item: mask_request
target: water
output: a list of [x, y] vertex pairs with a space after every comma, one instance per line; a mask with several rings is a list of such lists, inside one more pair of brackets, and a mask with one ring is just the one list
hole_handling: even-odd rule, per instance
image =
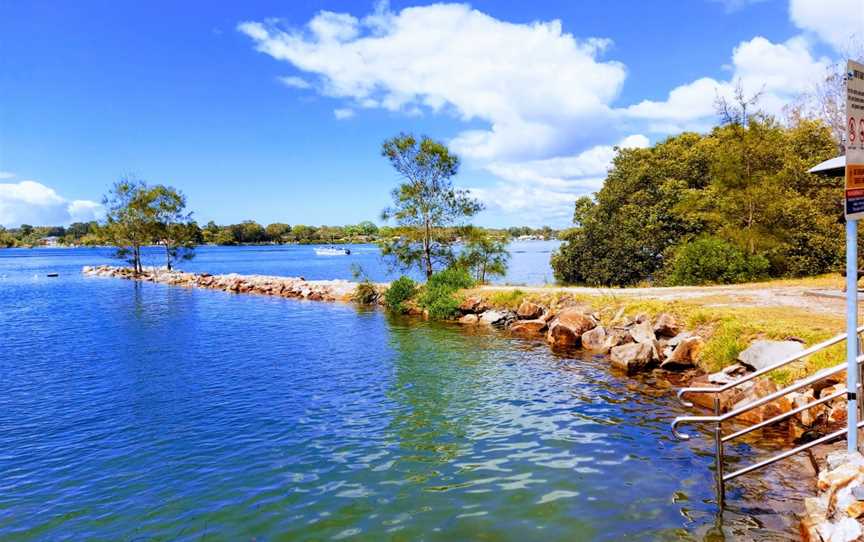
[[[0, 540], [356, 540], [687, 540], [794, 539], [794, 516], [772, 513], [776, 507], [800, 508], [801, 481], [787, 465], [730, 488], [729, 509], [721, 520], [716, 514], [711, 486], [711, 451], [706, 438], [681, 444], [670, 437], [667, 423], [680, 412], [666, 383], [649, 378], [635, 380], [612, 376], [604, 360], [574, 353], [555, 355], [542, 343], [401, 318], [344, 304], [327, 304], [80, 276], [81, 262], [99, 254], [91, 250], [0, 251]], [[285, 260], [244, 248], [208, 251], [214, 272], [278, 272]], [[312, 267], [299, 273], [317, 279], [324, 270]], [[47, 271], [60, 271], [60, 279], [44, 278]]]
[[[354, 270], [359, 268], [365, 276], [376, 282], [386, 282], [399, 277], [403, 273], [381, 257], [379, 249], [374, 245], [341, 245], [350, 248], [351, 256], [315, 256], [314, 245], [271, 245], [232, 247], [224, 246], [204, 246], [197, 248], [194, 259], [177, 263], [177, 267], [185, 271], [219, 273], [262, 274], [286, 276], [301, 276], [309, 280], [355, 279]], [[12, 249], [0, 250], [0, 258], [6, 260], [14, 258], [13, 269], [18, 273], [31, 269], [35, 272], [44, 268], [69, 273], [78, 273], [81, 266], [104, 264], [118, 265], [123, 263], [111, 257], [114, 250], [105, 248], [44, 249]], [[508, 247], [511, 254], [507, 276], [492, 278], [498, 283], [539, 285], [555, 282], [549, 261], [551, 254], [559, 245], [559, 241], [512, 242]], [[143, 265], [164, 265], [164, 252], [157, 248], [144, 248]], [[422, 278], [417, 272], [406, 272], [417, 280]], [[0, 262], [0, 276], [7, 271]]]

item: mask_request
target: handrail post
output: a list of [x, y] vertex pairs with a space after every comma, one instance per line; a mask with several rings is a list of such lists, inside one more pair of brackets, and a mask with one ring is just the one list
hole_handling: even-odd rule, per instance
[[857, 285], [857, 219], [846, 218], [846, 315], [847, 339], [846, 343], [847, 357], [847, 451], [852, 454], [858, 450], [857, 439], [858, 404], [857, 397], [858, 379], [860, 370], [857, 363], [858, 349], [857, 341], [851, 339], [856, 335], [857, 327], [858, 298]]
[[[717, 505], [722, 513], [724, 505], [725, 497], [724, 471], [723, 466], [724, 459], [722, 433], [722, 422], [718, 420], [715, 424], [714, 432], [715, 448], [715, 466]], [[720, 413], [720, 401], [719, 397], [715, 395], [713, 401], [714, 415], [719, 417]]]

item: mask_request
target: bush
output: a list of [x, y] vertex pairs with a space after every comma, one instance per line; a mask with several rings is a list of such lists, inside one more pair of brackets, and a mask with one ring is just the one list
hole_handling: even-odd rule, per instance
[[663, 282], [670, 285], [690, 285], [723, 284], [746, 282], [766, 278], [770, 263], [764, 256], [758, 255], [752, 256], [745, 253], [733, 244], [715, 237], [703, 237], [679, 246], [675, 250], [673, 256], [668, 262], [663, 272], [664, 278]]
[[431, 319], [446, 319], [457, 315], [460, 301], [455, 294], [458, 290], [473, 287], [475, 283], [466, 269], [459, 268], [449, 268], [432, 275], [427, 283], [418, 301], [421, 307], [427, 310]]
[[388, 308], [393, 311], [399, 313], [404, 312], [405, 308], [404, 304], [414, 298], [417, 292], [417, 285], [412, 279], [406, 276], [401, 276], [400, 278], [392, 282], [390, 286], [384, 295], [385, 303]]
[[358, 284], [353, 295], [353, 300], [360, 304], [371, 305], [376, 303], [380, 295], [374, 283], [367, 279], [366, 279], [358, 283]]

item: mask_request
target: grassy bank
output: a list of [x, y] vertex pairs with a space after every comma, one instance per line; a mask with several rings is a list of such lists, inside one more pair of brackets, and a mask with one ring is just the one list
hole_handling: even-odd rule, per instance
[[[733, 292], [739, 290], [790, 292], [801, 293], [801, 288], [840, 289], [843, 279], [836, 274], [803, 279], [783, 280], [728, 287], [714, 293], [710, 290], [698, 298], [660, 299], [630, 295], [627, 289], [611, 289], [596, 293], [573, 292], [574, 289], [550, 287], [517, 289], [511, 288], [487, 288], [463, 291], [463, 295], [481, 294], [495, 307], [513, 309], [526, 300], [555, 308], [573, 302], [587, 306], [597, 313], [603, 325], [613, 325], [622, 318], [645, 314], [652, 317], [664, 312], [673, 314], [685, 328], [703, 336], [706, 342], [700, 361], [702, 370], [713, 372], [736, 362], [737, 355], [755, 339], [774, 339], [797, 338], [810, 345], [829, 338], [843, 331], [845, 323], [842, 301], [835, 299], [830, 301], [840, 309], [815, 311], [809, 306], [743, 306]], [[771, 377], [781, 384], [843, 361], [846, 347], [841, 343], [798, 363], [772, 373]]]

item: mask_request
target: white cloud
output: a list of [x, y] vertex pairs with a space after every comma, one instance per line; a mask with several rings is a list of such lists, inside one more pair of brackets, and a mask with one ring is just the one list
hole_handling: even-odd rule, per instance
[[519, 162], [492, 162], [485, 168], [503, 181], [490, 188], [472, 188], [471, 193], [489, 206], [510, 213], [521, 213], [529, 210], [540, 214], [541, 222], [548, 223], [552, 220], [568, 219], [572, 213], [572, 205], [576, 196], [595, 192], [601, 187], [616, 152], [616, 148], [643, 148], [649, 145], [648, 137], [639, 134], [626, 137], [615, 146], [599, 145], [575, 155]]
[[651, 132], [674, 133], [684, 130], [704, 130], [714, 123], [715, 111], [714, 105], [718, 96], [731, 98], [736, 82], [740, 81], [745, 92], [749, 95], [762, 91], [759, 105], [764, 111], [777, 115], [782, 112], [783, 107], [802, 93], [811, 89], [814, 82], [825, 76], [830, 60], [824, 57], [817, 59], [812, 55], [808, 41], [802, 37], [796, 37], [782, 43], [774, 43], [759, 35], [748, 41], [742, 42], [733, 50], [731, 67], [733, 72], [729, 81], [719, 81], [708, 76], [672, 89], [665, 101], [646, 100], [626, 108], [625, 114], [632, 118], [654, 121], [647, 127]]
[[86, 200], [78, 200], [70, 201], [62, 197], [54, 190], [38, 182], [30, 180], [26, 180], [16, 183], [0, 183], [0, 225], [7, 227], [16, 227], [22, 224], [41, 225], [63, 225], [77, 221], [87, 221], [96, 219], [101, 215], [102, 209], [101, 205], [95, 202]]
[[302, 29], [282, 29], [273, 22], [244, 22], [237, 28], [254, 40], [257, 50], [321, 78], [324, 94], [353, 101], [360, 107], [415, 113], [420, 108], [437, 112], [445, 111], [465, 121], [478, 120], [489, 124], [489, 128], [467, 131], [454, 137], [452, 147], [467, 158], [490, 159], [539, 156], [570, 151], [589, 140], [589, 127], [603, 128], [611, 113], [609, 104], [617, 97], [626, 75], [623, 64], [597, 60], [611, 42], [601, 39], [579, 39], [562, 31], [561, 21], [515, 24], [501, 21], [462, 4], [435, 4], [392, 12], [382, 3], [376, 11], [362, 20], [347, 14], [320, 12]]
[[843, 53], [857, 41], [860, 47], [860, 42], [864, 41], [864, 3], [860, 0], [790, 0], [790, 18], [797, 27], [812, 32], [839, 52]]
[[303, 78], [296, 76], [282, 76], [277, 79], [284, 85], [288, 87], [302, 89], [307, 89], [311, 88], [311, 84]]
[[343, 120], [352, 118], [355, 114], [354, 110], [349, 108], [338, 108], [333, 111], [334, 115], [337, 120]]
[[5, 171], [0, 171], [0, 179], [4, 180], [6, 179], [10, 179], [15, 177], [15, 174], [11, 172]]

